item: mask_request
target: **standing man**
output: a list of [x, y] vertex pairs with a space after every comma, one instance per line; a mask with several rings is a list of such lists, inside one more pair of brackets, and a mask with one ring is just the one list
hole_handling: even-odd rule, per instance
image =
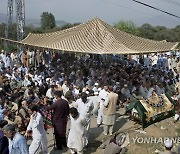
[[97, 127], [99, 127], [100, 126], [102, 122], [103, 110], [103, 105], [106, 98], [108, 94], [108, 86], [104, 86], [104, 87], [100, 92], [98, 97], [99, 107], [98, 112], [97, 123]]
[[97, 117], [98, 105], [98, 92], [94, 92], [93, 90], [90, 90], [89, 95], [88, 99], [89, 97], [89, 101], [90, 99], [93, 103], [93, 107], [94, 105], [92, 113], [90, 114], [92, 114], [96, 117]]
[[0, 120], [0, 154], [9, 154], [8, 144], [8, 140], [6, 136], [5, 138], [3, 131], [2, 130], [4, 126], [8, 124], [9, 123], [5, 120]]
[[5, 125], [3, 128], [4, 135], [8, 138], [9, 146], [9, 154], [29, 154], [28, 152], [28, 148], [26, 140], [23, 136], [16, 132], [15, 126], [12, 124], [7, 124], [9, 125]]
[[61, 98], [62, 94], [62, 92], [60, 91], [56, 91], [55, 90], [54, 95], [56, 99], [56, 102], [51, 105], [52, 106], [46, 107], [46, 110], [52, 110], [54, 111], [53, 120], [54, 129], [56, 144], [56, 146], [58, 150], [62, 150], [62, 146], [67, 147], [66, 138], [66, 128], [68, 119], [69, 111], [69, 105], [67, 101]]
[[64, 97], [66, 93], [69, 89], [68, 85], [67, 80], [64, 80], [62, 87], [63, 93]]
[[104, 131], [104, 135], [107, 135], [109, 131], [110, 136], [111, 135], [113, 134], [113, 128], [115, 124], [115, 117], [117, 105], [118, 99], [118, 94], [117, 94], [113, 92], [113, 88], [111, 85], [109, 88], [109, 93], [104, 103], [103, 116]]
[[86, 138], [84, 135], [85, 130], [85, 126], [84, 124], [86, 123], [84, 117], [83, 117], [79, 114], [77, 109], [73, 107], [71, 108], [70, 109], [70, 116], [71, 122], [70, 131], [68, 137], [68, 141], [67, 146], [70, 148], [71, 154], [75, 154], [75, 153], [79, 154], [83, 154], [83, 148], [87, 145]]
[[39, 150], [40, 146], [42, 150], [42, 154], [48, 154], [48, 150], [47, 143], [46, 133], [44, 127], [43, 119], [42, 115], [38, 112], [38, 106], [34, 105], [31, 105], [29, 108], [29, 113], [31, 114], [30, 121], [27, 128], [25, 135], [25, 137], [27, 137], [29, 136], [29, 132], [33, 131], [32, 132], [32, 137], [33, 139], [31, 144], [29, 148], [29, 154], [34, 154]]
[[93, 103], [88, 97], [87, 99], [87, 94], [84, 92], [81, 93], [81, 98], [79, 99], [75, 102], [75, 106], [76, 106], [78, 111], [83, 118], [85, 119], [86, 123], [86, 124], [84, 125], [85, 129], [84, 135], [85, 137], [88, 144], [89, 133], [90, 127], [91, 116], [91, 113], [93, 109], [94, 108]]

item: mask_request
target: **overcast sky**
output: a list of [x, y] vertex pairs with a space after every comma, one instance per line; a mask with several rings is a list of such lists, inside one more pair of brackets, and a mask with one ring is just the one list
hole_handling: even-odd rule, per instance
[[[45, 11], [51, 12], [55, 16], [56, 20], [63, 20], [67, 22], [73, 23], [78, 22], [85, 22], [93, 18], [97, 17], [106, 22], [112, 25], [113, 24], [121, 20], [130, 21], [134, 22], [138, 26], [144, 23], [149, 23], [155, 25], [161, 25], [171, 27], [173, 27], [180, 24], [180, 18], [176, 18], [163, 13], [144, 6], [134, 2], [131, 0], [25, 0], [26, 19], [27, 18], [39, 19], [42, 12]], [[138, 0], [140, 1], [174, 14], [180, 17], [180, 0]], [[6, 14], [7, 10], [7, 0], [0, 0], [0, 13]]]

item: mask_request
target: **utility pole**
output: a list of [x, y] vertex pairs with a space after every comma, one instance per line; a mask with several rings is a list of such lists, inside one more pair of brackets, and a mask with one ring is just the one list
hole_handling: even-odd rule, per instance
[[7, 13], [7, 20], [5, 33], [5, 37], [7, 38], [11, 38], [12, 36], [12, 30], [13, 16], [13, 0], [8, 0]]
[[[15, 0], [16, 14], [16, 18], [17, 34], [17, 41], [19, 41], [23, 39], [24, 38], [24, 34], [25, 18], [25, 7], [24, 0]], [[12, 31], [13, 15], [13, 6], [14, 0], [8, 0], [7, 13], [7, 21], [6, 30], [5, 34], [8, 39], [12, 37]]]
[[17, 41], [21, 41], [24, 37], [24, 33], [25, 19], [25, 9], [24, 0], [15, 0], [16, 6], [16, 17], [17, 31]]

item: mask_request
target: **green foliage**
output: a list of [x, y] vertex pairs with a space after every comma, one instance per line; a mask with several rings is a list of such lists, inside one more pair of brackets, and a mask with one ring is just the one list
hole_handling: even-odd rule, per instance
[[[8, 39], [12, 39], [16, 40], [17, 32], [16, 24], [14, 23], [11, 28], [11, 34], [12, 36]], [[5, 33], [6, 25], [7, 24], [4, 23], [0, 24], [0, 37], [6, 38], [5, 37]]]
[[17, 40], [17, 28], [16, 23], [13, 23], [12, 28], [12, 35], [10, 39]]
[[158, 26], [154, 27], [149, 24], [146, 24], [142, 25], [142, 26], [138, 28], [139, 34], [138, 32], [138, 36], [145, 38], [161, 41], [161, 40], [165, 40], [169, 42], [180, 42], [180, 25], [177, 26], [173, 29], [169, 29], [163, 26]]
[[53, 29], [55, 26], [56, 28], [56, 23], [54, 15], [52, 13], [44, 12], [41, 14], [41, 26], [42, 30]]
[[4, 47], [1, 41], [0, 44], [0, 53], [3, 48], [4, 50]]
[[29, 26], [25, 26], [24, 29], [25, 33], [25, 37], [31, 32], [35, 29], [32, 25], [27, 25]]
[[135, 35], [137, 35], [138, 31], [138, 30], [134, 23], [130, 21], [125, 22], [127, 21], [119, 21], [119, 22], [114, 24], [114, 27], [122, 31]]
[[1, 25], [0, 23], [0, 37], [5, 37], [5, 30], [6, 24], [2, 23]]
[[34, 33], [43, 33], [44, 31], [40, 28], [34, 28], [34, 30], [33, 28], [31, 32]]
[[142, 26], [138, 28], [138, 36], [145, 38], [152, 39], [153, 39], [154, 36], [153, 36], [155, 32], [153, 29], [153, 27], [149, 24], [143, 24]]
[[7, 47], [6, 51], [7, 51], [8, 53], [13, 51], [18, 48], [17, 47], [17, 46], [12, 44], [8, 44]]
[[176, 40], [176, 41], [180, 42], [180, 25], [177, 26], [173, 29], [171, 30], [174, 32], [174, 36]]
[[66, 24], [62, 26], [61, 25], [61, 30], [67, 29], [78, 25], [82, 23], [76, 23], [72, 24], [68, 23], [69, 24]]

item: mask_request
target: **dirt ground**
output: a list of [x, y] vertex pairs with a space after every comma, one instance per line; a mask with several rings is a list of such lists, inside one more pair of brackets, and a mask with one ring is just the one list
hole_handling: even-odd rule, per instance
[[[173, 117], [169, 118], [157, 123], [151, 125], [143, 130], [141, 126], [133, 121], [129, 120], [128, 116], [121, 115], [124, 113], [124, 109], [120, 109], [117, 114], [117, 119], [116, 124], [114, 128], [114, 132], [128, 132], [130, 140], [130, 142], [126, 149], [128, 149], [126, 153], [129, 154], [152, 154], [156, 152], [154, 151], [162, 151], [164, 150], [163, 145], [163, 140], [160, 140], [168, 137], [170, 138], [174, 138], [176, 143], [180, 143], [180, 126], [179, 122], [175, 123], [173, 121]], [[102, 150], [98, 147], [106, 140], [111, 137], [109, 136], [104, 136], [102, 132], [103, 132], [103, 126], [99, 127], [96, 126], [96, 118], [92, 117], [91, 122], [90, 137], [88, 147], [89, 148], [85, 149], [84, 154], [102, 154]], [[48, 140], [48, 146], [50, 154], [70, 154], [69, 150], [67, 148], [60, 151], [58, 150], [53, 150], [54, 143], [53, 130], [49, 129], [47, 134]], [[173, 151], [177, 152], [178, 144], [174, 144]], [[155, 139], [149, 142], [144, 140], [145, 138], [148, 139], [152, 138]], [[68, 128], [66, 129], [69, 129], [69, 124], [68, 122]], [[179, 136], [179, 141], [178, 139]]]

